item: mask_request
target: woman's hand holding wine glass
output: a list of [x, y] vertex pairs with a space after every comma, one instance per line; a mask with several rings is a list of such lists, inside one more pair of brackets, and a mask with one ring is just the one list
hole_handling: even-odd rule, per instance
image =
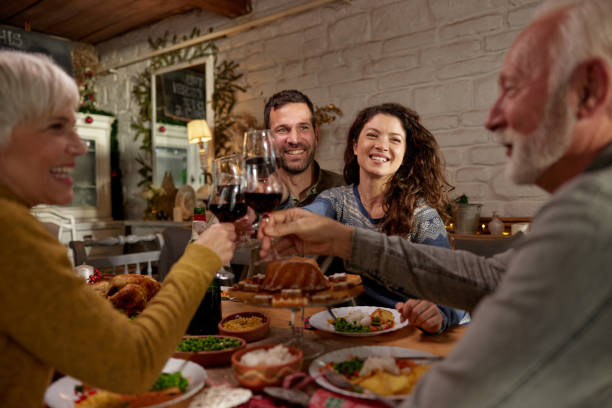
[[[222, 223], [233, 223], [243, 217], [247, 214], [247, 206], [243, 192], [244, 182], [241, 165], [242, 161], [239, 155], [231, 155], [217, 158], [213, 162], [213, 185], [208, 203], [209, 209], [217, 218]], [[225, 275], [230, 274], [233, 276], [228, 266], [229, 260], [223, 266]], [[237, 240], [241, 239], [240, 234], [237, 234]]]

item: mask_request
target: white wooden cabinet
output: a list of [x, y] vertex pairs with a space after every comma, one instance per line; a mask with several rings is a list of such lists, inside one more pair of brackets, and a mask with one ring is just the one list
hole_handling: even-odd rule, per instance
[[65, 230], [59, 238], [61, 242], [66, 244], [72, 239], [84, 239], [89, 238], [96, 239], [123, 234], [124, 228], [122, 221], [112, 221], [111, 211], [110, 164], [110, 133], [114, 117], [102, 115], [77, 113], [77, 121], [76, 126], [78, 134], [88, 146], [88, 152], [76, 159], [76, 167], [73, 175], [75, 180], [73, 187], [74, 193], [73, 204], [65, 206], [51, 206], [41, 205], [32, 209], [33, 214], [42, 216], [47, 208], [55, 209], [68, 216], [73, 216], [76, 222], [76, 237], [72, 237], [70, 232]]

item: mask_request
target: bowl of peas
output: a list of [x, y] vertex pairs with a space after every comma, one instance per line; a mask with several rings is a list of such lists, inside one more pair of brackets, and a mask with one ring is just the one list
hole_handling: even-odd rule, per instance
[[247, 343], [242, 339], [237, 337], [222, 335], [203, 335], [199, 336], [184, 336], [179, 343], [173, 357], [192, 361], [204, 367], [213, 366], [229, 365], [233, 353], [245, 347]]

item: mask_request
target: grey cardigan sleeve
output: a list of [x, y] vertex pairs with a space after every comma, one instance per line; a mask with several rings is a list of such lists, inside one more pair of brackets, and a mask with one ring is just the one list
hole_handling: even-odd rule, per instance
[[413, 243], [401, 238], [363, 229], [356, 228], [354, 233], [351, 256], [347, 264], [348, 268], [374, 280], [400, 295], [410, 295], [460, 309], [472, 310], [482, 297], [493, 292], [500, 281], [514, 250], [509, 250], [488, 259], [465, 251], [454, 251], [444, 248]]

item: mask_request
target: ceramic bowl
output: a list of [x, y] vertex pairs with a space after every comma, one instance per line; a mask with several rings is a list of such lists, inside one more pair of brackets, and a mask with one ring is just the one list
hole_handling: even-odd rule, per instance
[[[240, 341], [240, 345], [236, 347], [213, 351], [187, 352], [175, 351], [172, 357], [191, 361], [205, 367], [214, 366], [229, 365], [230, 363], [232, 354], [237, 351], [245, 348], [246, 342], [241, 338], [224, 335], [212, 335], [212, 337], [223, 338], [231, 338]], [[182, 339], [204, 337], [208, 337], [206, 334], [201, 336], [184, 336]]]
[[233, 354], [231, 359], [234, 376], [241, 385], [247, 388], [257, 391], [269, 386], [276, 386], [280, 385], [285, 377], [290, 374], [301, 371], [303, 356], [301, 351], [294, 347], [286, 346], [295, 359], [287, 363], [276, 365], [266, 365], [248, 366], [239, 362], [245, 353], [260, 349], [269, 349], [277, 345], [268, 345], [254, 346], [242, 349]]
[[[242, 313], [237, 313], [227, 316], [220, 321], [218, 325], [219, 333], [223, 335], [239, 337], [248, 342], [252, 342], [264, 338], [269, 333], [270, 321], [265, 314], [257, 312], [240, 312]], [[222, 326], [229, 321], [241, 317], [251, 317], [253, 316], [261, 317], [263, 320], [263, 325], [247, 330], [231, 330]]]

